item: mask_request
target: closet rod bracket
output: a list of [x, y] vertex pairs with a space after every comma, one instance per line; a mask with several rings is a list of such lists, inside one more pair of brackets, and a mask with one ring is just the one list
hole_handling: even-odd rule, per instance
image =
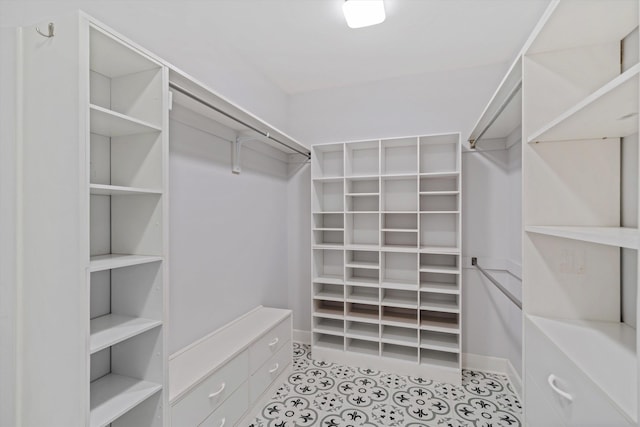
[[237, 174], [241, 174], [241, 158], [242, 146], [246, 141], [256, 140], [256, 137], [246, 136], [237, 136], [233, 143], [232, 150], [232, 173]]

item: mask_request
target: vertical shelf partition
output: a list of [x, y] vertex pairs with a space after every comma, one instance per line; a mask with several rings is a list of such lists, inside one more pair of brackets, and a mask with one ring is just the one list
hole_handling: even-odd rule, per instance
[[312, 149], [313, 305], [313, 349], [315, 357], [414, 375], [424, 375], [460, 384], [460, 323], [461, 308], [460, 275], [461, 233], [460, 142], [458, 134], [438, 135], [317, 145]]

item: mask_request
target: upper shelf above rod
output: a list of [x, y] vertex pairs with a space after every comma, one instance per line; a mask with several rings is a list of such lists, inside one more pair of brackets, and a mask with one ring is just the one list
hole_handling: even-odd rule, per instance
[[475, 125], [468, 139], [470, 149], [476, 149], [480, 141], [492, 142], [492, 147], [504, 149], [521, 139], [522, 105], [522, 56], [518, 57], [512, 65]]

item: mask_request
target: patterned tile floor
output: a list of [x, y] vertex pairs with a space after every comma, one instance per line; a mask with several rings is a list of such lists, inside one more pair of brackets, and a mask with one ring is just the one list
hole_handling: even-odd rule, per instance
[[415, 377], [402, 376], [383, 372], [315, 361], [311, 357], [310, 346], [294, 343], [294, 365], [293, 372], [249, 427], [305, 427], [309, 426], [330, 427], [420, 427], [424, 426], [463, 427], [476, 427], [521, 426], [522, 406], [506, 376], [498, 374], [477, 371], [463, 370], [462, 387]]

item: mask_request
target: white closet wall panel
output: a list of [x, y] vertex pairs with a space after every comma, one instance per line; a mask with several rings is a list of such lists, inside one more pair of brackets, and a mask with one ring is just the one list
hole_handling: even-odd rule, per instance
[[[621, 198], [622, 202], [621, 209], [621, 226], [638, 228], [638, 164], [639, 160], [638, 143], [638, 133], [621, 139]], [[637, 322], [637, 307], [635, 302], [637, 298], [637, 288], [636, 284], [638, 257], [637, 251], [629, 249], [621, 248], [622, 302], [622, 321], [633, 327]]]
[[288, 304], [287, 199], [287, 164], [283, 162], [279, 152], [258, 153], [248, 144], [242, 148], [242, 172], [239, 176], [231, 173], [231, 144], [205, 131], [196, 129], [176, 120], [171, 120], [170, 125], [170, 222], [171, 259], [170, 264], [170, 317], [169, 352], [172, 353], [227, 323], [258, 305], [286, 308]]

